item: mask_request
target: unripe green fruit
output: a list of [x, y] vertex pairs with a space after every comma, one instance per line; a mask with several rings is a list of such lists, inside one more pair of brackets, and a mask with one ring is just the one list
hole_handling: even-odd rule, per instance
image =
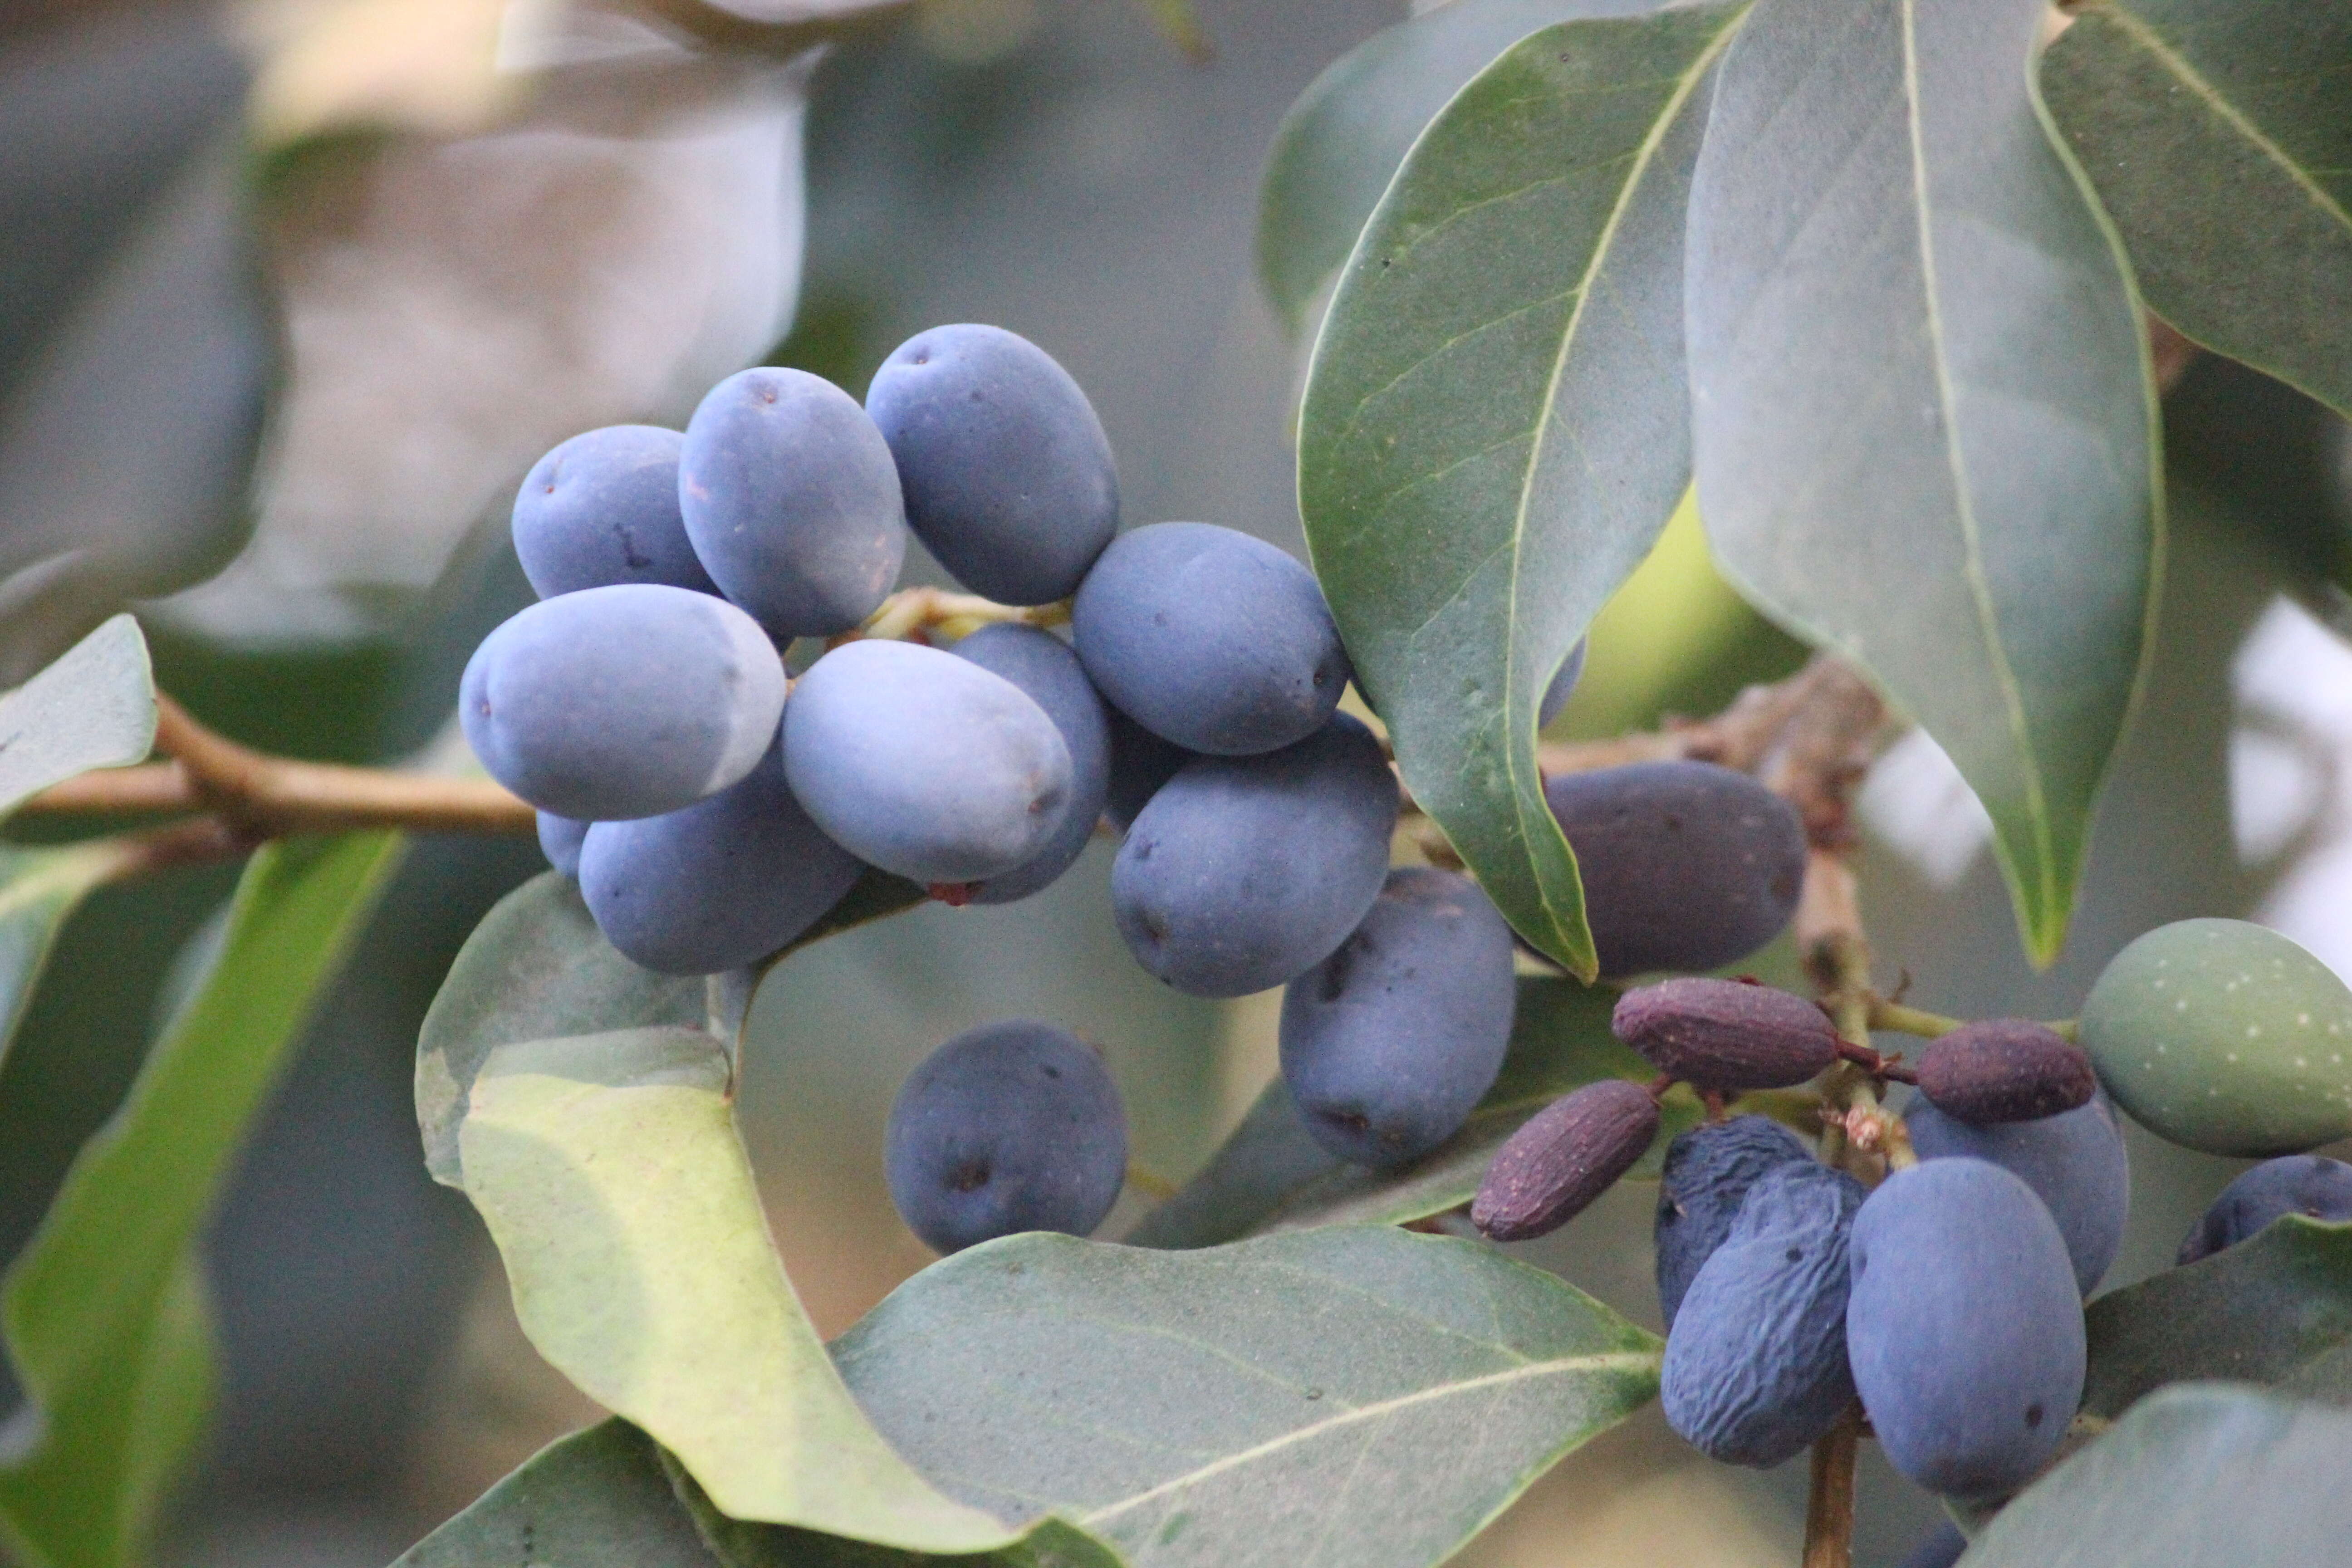
[[2172, 923], [2139, 937], [2109, 963], [2084, 1002], [2080, 1036], [2111, 1096], [2137, 1119], [2174, 1142], [2211, 1153], [2255, 1158], [2301, 1152], [2352, 1133], [2352, 989], [2301, 946], [2265, 928], [2233, 920], [2199, 919]]

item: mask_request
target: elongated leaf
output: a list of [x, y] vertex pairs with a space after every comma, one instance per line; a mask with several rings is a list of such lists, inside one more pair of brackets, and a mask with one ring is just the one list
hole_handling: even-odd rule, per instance
[[2325, 1225], [2290, 1215], [2242, 1245], [2100, 1298], [2087, 1308], [2090, 1357], [2083, 1409], [2111, 1419], [2160, 1384], [2186, 1380], [2221, 1378], [2273, 1384], [2304, 1396], [2352, 1404], [2352, 1226]]
[[1295, 101], [1275, 135], [1262, 184], [1256, 250], [1260, 279], [1290, 329], [1297, 331], [1316, 294], [1339, 271], [1415, 138], [1458, 90], [1508, 47], [1539, 28], [1571, 18], [1629, 16], [1657, 9], [1661, 0], [1452, 0], [1375, 35], [1327, 68]]
[[1321, 331], [1302, 412], [1298, 494], [1314, 561], [1366, 694], [1389, 726], [1403, 778], [1523, 938], [1587, 979], [1596, 968], [1572, 853], [1545, 805], [1534, 750], [1537, 706], [1552, 674], [1609, 595], [1647, 552], [1687, 484], [1689, 454], [1681, 337], [1682, 226], [1690, 171], [1705, 121], [1704, 80], [1744, 12], [1736, 4], [1553, 26], [1522, 40], [1463, 89], [1417, 142], [1360, 241]]
[[211, 1358], [201, 1279], [191, 1252], [247, 1126], [263, 1104], [322, 984], [333, 974], [399, 855], [397, 836], [373, 833], [272, 844], [252, 858], [234, 899], [223, 952], [209, 976], [157, 1041], [116, 1116], [83, 1148], [33, 1240], [0, 1286], [0, 1326], [30, 1401], [0, 1460], [0, 1539], [31, 1568], [114, 1568], [138, 1554], [163, 1489], [197, 1430], [211, 1383]]
[[[1400, 1223], [1455, 1208], [1473, 1195], [1494, 1150], [1536, 1110], [1575, 1088], [1610, 1076], [1647, 1082], [1655, 1070], [1612, 1035], [1608, 1024], [1616, 996], [1555, 977], [1528, 976], [1518, 980], [1511, 1046], [1503, 1068], [1463, 1132], [1442, 1148], [1402, 1169], [1381, 1173], [1350, 1165], [1328, 1154], [1313, 1140], [1280, 1078], [1269, 1085], [1225, 1143], [1182, 1190], [1150, 1213], [1126, 1239], [1132, 1245], [1166, 1248], [1199, 1247], [1234, 1240], [1264, 1229], [1339, 1223]], [[1671, 1100], [1657, 1148], [1696, 1115], [1696, 1102], [1685, 1095]], [[1658, 1152], [1633, 1173], [1654, 1176]]]
[[925, 1552], [990, 1552], [1015, 1535], [987, 1514], [939, 1495], [877, 1436], [848, 1394], [793, 1292], [772, 1242], [726, 1092], [730, 1069], [725, 1044], [698, 1029], [667, 1026], [510, 1044], [490, 1052], [476, 1079], [457, 1132], [466, 1187], [504, 1258], [520, 1321], [536, 1349], [593, 1399], [637, 1424], [678, 1456], [722, 1510], [736, 1518], [792, 1524]]
[[146, 645], [134, 619], [125, 613], [109, 619], [22, 686], [0, 696], [0, 817], [39, 790], [90, 769], [127, 764], [144, 759], [152, 746], [155, 722], [154, 693]]
[[1721, 566], [1759, 607], [1801, 637], [1842, 652], [1880, 680], [1948, 752], [1990, 814], [2029, 956], [2046, 963], [2063, 940], [2102, 779], [2133, 700], [2147, 639], [2159, 534], [2155, 416], [2139, 311], [2117, 248], [2032, 101], [2028, 69], [2044, 0], [1760, 0], [1725, 59], [1691, 202], [1686, 289], [1699, 503]]
[[1963, 1568], [2280, 1568], [2341, 1562], [2352, 1531], [2352, 1414], [2287, 1401], [2234, 1384], [2191, 1384], [2162, 1391], [2141, 1403], [2116, 1428], [2052, 1470], [1990, 1521], [1960, 1560]]
[[2052, 113], [2125, 239], [2147, 302], [2190, 338], [2261, 368], [2352, 416], [2352, 6], [2344, 0], [2238, 0], [2222, 6], [2193, 0], [2105, 0], [2082, 7], [2042, 60], [2041, 80]]
[[446, 1185], [464, 1186], [457, 1139], [475, 1078], [493, 1050], [507, 1044], [663, 1026], [695, 1026], [704, 1023], [707, 1001], [703, 981], [653, 973], [633, 963], [604, 941], [571, 879], [550, 870], [508, 895], [486, 915], [461, 950], [421, 1026], [415, 1077], [417, 1111], [429, 1172]]
[[61, 930], [85, 897], [122, 867], [126, 851], [119, 844], [99, 841], [58, 848], [0, 847], [0, 1063], [4, 1061]]
[[1031, 1232], [958, 1253], [909, 1280], [835, 1344], [837, 1362], [862, 1405], [897, 1446], [950, 1493], [1017, 1520], [1056, 1510], [1112, 1544], [1139, 1568], [1347, 1563], [1352, 1568], [1421, 1568], [1443, 1560], [1567, 1451], [1626, 1416], [1655, 1391], [1658, 1341], [1563, 1282], [1475, 1244], [1373, 1226], [1331, 1228], [1173, 1255]]

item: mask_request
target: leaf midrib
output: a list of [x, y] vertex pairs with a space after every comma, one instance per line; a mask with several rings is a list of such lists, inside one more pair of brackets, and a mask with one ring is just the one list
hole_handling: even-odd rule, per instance
[[2108, 21], [2155, 58], [2187, 89], [2200, 104], [2286, 173], [2291, 181], [2302, 188], [2314, 205], [2330, 216], [2339, 226], [2352, 231], [2352, 216], [2298, 162], [2217, 89], [2202, 73], [2147, 22], [2120, 5], [2104, 5], [2086, 14]]
[[[1744, 6], [1727, 16], [1712, 38], [1691, 60], [1660, 113], [1652, 121], [1633, 157], [1633, 166], [1621, 189], [1575, 289], [1576, 300], [1547, 382], [1538, 416], [1531, 426], [1531, 447], [1512, 520], [1505, 601], [1511, 608], [1512, 634], [1504, 638], [1502, 714], [1506, 727], [1512, 721], [1509, 697], [1523, 652], [1516, 631], [1521, 602], [1525, 548], [1535, 476], [1541, 465], [1542, 436], [1550, 425], [1572, 347], [1577, 343], [1595, 279], [1606, 263], [1632, 201], [1652, 170], [1668, 129], [1678, 121], [1697, 85], [1736, 34], [1747, 13]], [[1548, 807], [1541, 823], [1531, 822], [1524, 767], [1534, 760], [1533, 747], [1509, 744], [1507, 735], [1502, 750], [1513, 814], [1524, 843], [1537, 843], [1538, 826], [1550, 825]], [[1566, 912], [1557, 904], [1545, 878], [1536, 876], [1536, 894], [1557, 928]], [[1542, 799], [1539, 777], [1534, 795]]]
[[1956, 392], [1952, 384], [1942, 314], [1923, 127], [1916, 23], [1917, 0], [1901, 0], [1906, 132], [1913, 170], [1913, 204], [1921, 257], [1923, 292], [1946, 457], [1952, 475], [1955, 505], [1965, 547], [1965, 574], [1986, 648], [1991, 661], [2024, 782], [2030, 827], [2036, 850], [2034, 874], [2042, 906], [2034, 915], [2038, 926], [2058, 901], [2046, 791], [2020, 689], [1984, 572], [1981, 538], [1959, 439]]
[[1381, 1419], [1418, 1405], [1471, 1394], [1529, 1379], [1589, 1372], [1654, 1371], [1662, 1362], [1659, 1352], [1612, 1352], [1549, 1360], [1429, 1388], [1351, 1408], [1327, 1420], [1290, 1430], [1108, 1505], [1078, 1515], [1082, 1523], [1091, 1527], [1109, 1521], [1162, 1497], [1186, 1489], [1215, 1475], [1257, 1462], [1295, 1445], [1364, 1422]]

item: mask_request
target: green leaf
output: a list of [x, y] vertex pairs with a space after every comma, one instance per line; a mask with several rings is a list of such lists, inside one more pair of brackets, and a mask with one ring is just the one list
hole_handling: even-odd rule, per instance
[[989, 1515], [939, 1495], [879, 1437], [849, 1395], [794, 1294], [772, 1242], [727, 1091], [730, 1070], [725, 1043], [700, 1030], [668, 1026], [500, 1046], [479, 1065], [457, 1132], [465, 1185], [505, 1261], [519, 1321], [536, 1349], [589, 1396], [635, 1423], [679, 1457], [723, 1510], [737, 1518], [791, 1524], [924, 1552], [986, 1552], [1007, 1544], [1014, 1535]]
[[2148, 643], [2160, 531], [2156, 417], [2140, 313], [2119, 249], [2041, 116], [2028, 73], [2044, 0], [1760, 0], [1724, 62], [1692, 195], [1686, 287], [1699, 506], [1725, 574], [1770, 617], [1870, 672], [1942, 744], [1990, 813], [2028, 954], [2038, 965], [2055, 957], [2070, 918], [2096, 796], [2133, 701]]
[[265, 1101], [321, 988], [334, 973], [399, 856], [396, 835], [373, 833], [272, 844], [253, 856], [234, 896], [223, 952], [209, 976], [155, 1043], [117, 1114], [80, 1152], [36, 1236], [0, 1285], [0, 1330], [29, 1399], [0, 1461], [0, 1540], [31, 1568], [114, 1568], [138, 1556], [163, 1490], [198, 1429], [213, 1376], [201, 1279], [192, 1251], [247, 1127]]
[[122, 765], [144, 760], [152, 745], [156, 704], [146, 646], [134, 618], [124, 613], [109, 619], [23, 685], [0, 696], [0, 817], [42, 789], [90, 769]]
[[706, 1020], [706, 987], [703, 980], [656, 974], [633, 963], [604, 940], [572, 879], [550, 870], [506, 896], [486, 915], [460, 950], [421, 1027], [415, 1075], [415, 1095], [428, 1171], [446, 1185], [464, 1186], [457, 1139], [474, 1079], [493, 1049], [514, 1043], [663, 1026], [698, 1026]]
[[118, 842], [101, 840], [56, 848], [0, 846], [0, 1063], [4, 1061], [62, 928], [86, 896], [123, 867], [129, 852]]
[[2082, 1409], [2094, 1415], [2111, 1418], [2161, 1384], [2192, 1379], [2228, 1379], [2273, 1384], [2301, 1395], [2352, 1404], [2352, 1226], [2319, 1224], [2300, 1215], [2287, 1215], [2242, 1244], [2102, 1297], [2086, 1309], [2090, 1360]]
[[2115, 1429], [2055, 1468], [1991, 1520], [1960, 1560], [1962, 1568], [2292, 1568], [2341, 1562], [2352, 1530], [2352, 1414], [2282, 1399], [2230, 1384], [2194, 1384], [2164, 1390], [2138, 1405]]
[[1300, 422], [1299, 498], [1313, 560], [1368, 699], [1388, 725], [1404, 780], [1524, 939], [1580, 976], [1597, 968], [1572, 854], [1544, 802], [1534, 752], [1537, 705], [1558, 666], [1609, 595], [1649, 551], [1687, 484], [1689, 443], [1683, 381], [1681, 268], [1685, 201], [1705, 119], [1705, 80], [1745, 11], [1738, 5], [1673, 11], [1641, 19], [1567, 22], [1525, 38], [1465, 87], [1416, 142], [1357, 246], [1317, 344]]
[[2147, 302], [2191, 339], [2263, 369], [2352, 416], [2352, 6], [2342, 0], [2109, 0], [2082, 6], [2042, 62], [2041, 83], [2052, 114], [2124, 237]]
[[994, 1552], [945, 1556], [919, 1554], [792, 1528], [732, 1520], [719, 1512], [675, 1458], [665, 1454], [660, 1458], [681, 1503], [722, 1568], [941, 1568], [961, 1564], [970, 1568], [1124, 1568], [1119, 1555], [1082, 1530], [1053, 1516], [1042, 1517], [1024, 1538]]
[[[1518, 980], [1510, 1050], [1496, 1080], [1460, 1134], [1429, 1155], [1401, 1169], [1380, 1173], [1338, 1161], [1312, 1140], [1280, 1077], [1268, 1085], [1232, 1135], [1186, 1186], [1146, 1215], [1125, 1239], [1130, 1245], [1172, 1249], [1207, 1247], [1265, 1230], [1344, 1223], [1397, 1224], [1444, 1212], [1470, 1201], [1496, 1149], [1538, 1110], [1577, 1087], [1612, 1076], [1647, 1083], [1656, 1070], [1611, 1034], [1609, 1023], [1616, 994], [1551, 976], [1523, 976]], [[1654, 1177], [1664, 1142], [1699, 1115], [1696, 1100], [1680, 1090], [1668, 1100], [1660, 1138], [1633, 1175]]]
[[902, 1552], [778, 1526], [744, 1523], [719, 1514], [683, 1468], [639, 1429], [616, 1417], [560, 1440], [533, 1458], [396, 1561], [393, 1568], [512, 1568], [512, 1564], [540, 1563], [564, 1568], [1121, 1568], [1118, 1557], [1077, 1531], [1055, 1521], [1002, 1553], [945, 1558]]
[[720, 1568], [665, 1475], [656, 1445], [627, 1422], [614, 1418], [552, 1443], [398, 1559], [393, 1568], [512, 1568], [513, 1564], [541, 1563], [562, 1568]]
[[1256, 253], [1261, 280], [1291, 331], [1300, 330], [1315, 295], [1339, 269], [1416, 137], [1459, 89], [1512, 44], [1544, 26], [1573, 18], [1633, 15], [1656, 9], [1661, 0], [1453, 0], [1376, 34], [1324, 70], [1288, 110], [1274, 138], [1261, 190]]
[[1563, 1454], [1636, 1410], [1656, 1389], [1659, 1342], [1565, 1283], [1476, 1244], [1380, 1227], [1341, 1227], [1262, 1238], [1205, 1251], [1170, 1254], [1030, 1232], [955, 1254], [914, 1277], [835, 1343], [836, 1360], [860, 1402], [891, 1442], [953, 1495], [1016, 1520], [1057, 1510], [1145, 1568], [1347, 1563], [1351, 1568], [1418, 1568], [1443, 1561]]

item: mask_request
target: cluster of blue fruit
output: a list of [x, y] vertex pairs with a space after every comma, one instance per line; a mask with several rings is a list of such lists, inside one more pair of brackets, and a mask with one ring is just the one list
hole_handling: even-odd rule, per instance
[[[541, 811], [541, 842], [618, 950], [651, 970], [696, 975], [741, 967], [788, 946], [875, 867], [953, 902], [1006, 903], [1045, 889], [1072, 865], [1101, 821], [1124, 836], [1112, 877], [1116, 923], [1143, 967], [1180, 991], [1229, 998], [1315, 975], [1285, 1009], [1285, 1058], [1322, 1139], [1346, 1156], [1388, 1164], [1422, 1153], [1455, 1130], [1499, 1068], [1513, 1011], [1511, 933], [1475, 884], [1447, 871], [1388, 869], [1400, 794], [1379, 742], [1338, 706], [1351, 669], [1312, 574], [1252, 536], [1201, 522], [1166, 522], [1119, 533], [1117, 473], [1104, 428], [1077, 383], [1034, 344], [993, 326], [953, 325], [921, 332], [888, 357], [863, 405], [815, 375], [754, 368], [716, 385], [682, 431], [618, 426], [568, 439], [532, 468], [512, 512], [516, 550], [540, 600], [486, 637], [462, 680], [461, 721], [486, 768]], [[892, 1190], [912, 1227], [943, 1251], [1023, 1228], [1091, 1230], [1118, 1195], [1125, 1170], [1125, 1121], [1095, 1053], [1050, 1025], [1019, 1022], [951, 1040], [905, 1088], [889, 1133]], [[961, 584], [997, 603], [950, 648], [865, 635], [898, 578], [909, 529]], [[1581, 652], [1565, 661], [1545, 702], [1555, 710], [1574, 683]], [[799, 639], [824, 639], [795, 679], [786, 659]]]

